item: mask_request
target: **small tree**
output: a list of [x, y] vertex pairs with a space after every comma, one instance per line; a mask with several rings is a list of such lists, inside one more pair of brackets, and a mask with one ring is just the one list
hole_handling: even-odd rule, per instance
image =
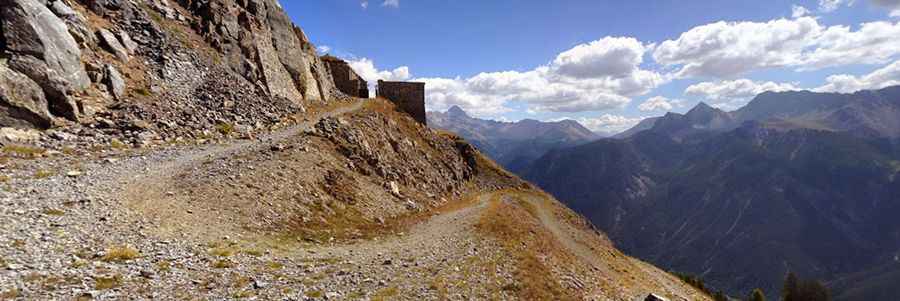
[[759, 289], [754, 289], [756, 290], [753, 290], [748, 298], [749, 301], [766, 301], [766, 298], [763, 292]]
[[782, 290], [782, 301], [800, 301], [796, 298], [799, 291], [799, 281], [797, 276], [793, 272], [789, 272], [785, 279]]
[[831, 296], [829, 291], [821, 282], [813, 280], [801, 280], [793, 273], [789, 273], [785, 279], [785, 280], [782, 292], [782, 301], [831, 301]]
[[721, 291], [718, 291], [714, 294], [713, 299], [716, 301], [728, 301], [728, 297]]

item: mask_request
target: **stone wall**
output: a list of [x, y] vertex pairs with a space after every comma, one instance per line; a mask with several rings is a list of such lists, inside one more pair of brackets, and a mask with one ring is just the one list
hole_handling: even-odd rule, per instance
[[415, 120], [424, 125], [427, 125], [425, 106], [425, 83], [417, 82], [391, 82], [378, 80], [377, 96], [388, 99], [395, 103], [399, 109], [411, 115]]
[[340, 91], [350, 96], [362, 98], [369, 98], [368, 83], [355, 72], [346, 61], [327, 55], [322, 57], [322, 60], [331, 73], [336, 88]]

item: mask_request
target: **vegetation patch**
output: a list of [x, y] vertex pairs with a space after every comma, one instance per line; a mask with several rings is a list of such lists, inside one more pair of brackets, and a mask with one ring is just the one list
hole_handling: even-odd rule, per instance
[[113, 149], [121, 150], [129, 148], [129, 145], [116, 138], [113, 138], [110, 142], [110, 147]]
[[0, 292], [0, 299], [5, 300], [10, 300], [15, 299], [19, 297], [19, 290], [15, 288], [11, 288]]
[[105, 255], [101, 259], [102, 261], [109, 262], [124, 262], [135, 259], [141, 256], [140, 252], [133, 247], [129, 245], [120, 245], [118, 246], [114, 246], [107, 248]]
[[211, 267], [218, 269], [234, 268], [234, 264], [232, 261], [225, 259], [219, 259], [221, 260], [216, 260], [212, 262]]
[[395, 286], [392, 286], [381, 289], [374, 293], [371, 299], [373, 301], [377, 301], [390, 300], [399, 295], [399, 289]]
[[325, 295], [324, 294], [322, 291], [318, 290], [314, 290], [310, 291], [306, 291], [304, 294], [306, 297], [311, 298], [321, 298]]
[[123, 279], [121, 275], [118, 274], [106, 277], [102, 276], [96, 277], [94, 278], [95, 284], [95, 289], [100, 290], [105, 290], [114, 288], [119, 287], [123, 284]]
[[46, 153], [46, 150], [42, 148], [24, 145], [10, 144], [3, 147], [0, 151], [4, 154], [8, 156], [26, 159], [33, 159], [41, 157]]
[[222, 122], [224, 123], [218, 123], [215, 127], [216, 131], [225, 136], [228, 136], [235, 131], [235, 126], [232, 124]]
[[54, 172], [47, 170], [42, 169], [35, 171], [34, 178], [35, 179], [45, 179], [51, 177], [56, 174]]
[[65, 212], [61, 210], [53, 208], [49, 208], [47, 209], [46, 209], [42, 212], [46, 215], [55, 216], [61, 216], [65, 215]]
[[498, 195], [493, 198], [476, 226], [478, 230], [495, 238], [503, 244], [504, 250], [512, 255], [516, 261], [517, 269], [514, 275], [518, 283], [507, 284], [504, 289], [513, 293], [523, 300], [576, 300], [580, 298], [575, 293], [564, 289], [549, 271], [550, 270], [539, 258], [542, 253], [554, 252], [547, 242], [553, 239], [543, 232], [537, 224], [532, 212], [518, 205], [522, 201], [503, 202]]

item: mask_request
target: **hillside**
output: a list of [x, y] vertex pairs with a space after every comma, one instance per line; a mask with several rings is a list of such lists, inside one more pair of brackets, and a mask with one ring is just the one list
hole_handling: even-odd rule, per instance
[[480, 150], [509, 170], [517, 173], [523, 168], [552, 149], [577, 145], [597, 139], [599, 136], [575, 121], [569, 120], [554, 122], [544, 122], [527, 119], [516, 122], [503, 122], [473, 118], [457, 106], [453, 106], [446, 112], [428, 112], [428, 125], [434, 128], [446, 130], [457, 134], [472, 142]]
[[[606, 139], [585, 145], [551, 152], [539, 160], [525, 173], [525, 177], [560, 199], [577, 212], [585, 215], [625, 251], [668, 269], [700, 275], [715, 287], [740, 296], [758, 286], [773, 296], [779, 291], [784, 276], [789, 270], [808, 277], [832, 281], [836, 296], [885, 296], [884, 278], [891, 275], [878, 267], [893, 266], [900, 243], [896, 235], [900, 226], [893, 217], [900, 209], [896, 179], [900, 172], [897, 140], [888, 135], [876, 138], [859, 123], [844, 130], [788, 127], [770, 120], [746, 121], [736, 129], [730, 127], [745, 115], [714, 110], [701, 104], [686, 115], [670, 114], [656, 121], [654, 126], [625, 139]], [[845, 107], [859, 107], [886, 102], [873, 98], [872, 103], [861, 102]], [[863, 92], [854, 95], [886, 95], [887, 91]]]
[[457, 135], [425, 127], [384, 99], [359, 99], [340, 94], [313, 46], [274, 0], [228, 1], [62, 1], [13, 0], [0, 2], [2, 53], [0, 90], [0, 246], [0, 299], [48, 300], [173, 299], [433, 300], [508, 299], [537, 300], [634, 300], [652, 293], [676, 300], [708, 300], [708, 296], [662, 270], [623, 254], [587, 221], [546, 194], [506, 172]]

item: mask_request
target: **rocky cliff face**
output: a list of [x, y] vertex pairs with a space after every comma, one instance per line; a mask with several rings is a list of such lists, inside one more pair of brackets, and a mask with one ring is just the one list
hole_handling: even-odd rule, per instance
[[262, 82], [271, 95], [294, 99], [324, 99], [328, 98], [334, 85], [315, 49], [300, 28], [295, 26], [276, 0], [237, 1], [233, 0], [212, 1], [180, 0], [186, 9], [198, 18], [193, 26], [207, 38], [212, 47], [224, 54], [225, 60], [231, 68], [252, 82]]
[[76, 101], [71, 95], [85, 90], [90, 83], [81, 59], [81, 52], [74, 38], [69, 34], [67, 25], [44, 2], [33, 1], [0, 1], [0, 26], [2, 26], [2, 52], [4, 57], [0, 70], [4, 74], [2, 86], [3, 94], [2, 100], [6, 113], [3, 119], [8, 120], [10, 125], [46, 127], [50, 124], [51, 112], [55, 115], [76, 119], [80, 114]]
[[139, 145], [206, 137], [217, 134], [220, 128], [228, 128], [228, 132], [249, 133], [301, 112], [311, 104], [323, 104], [339, 98], [334, 95], [332, 79], [311, 43], [274, 0], [237, 1], [191, 1], [169, 2], [165, 0], [129, 1], [97, 0], [4, 0], [0, 4], [0, 127], [45, 129], [62, 126], [58, 130], [82, 138], [84, 144], [108, 144], [114, 139]]

